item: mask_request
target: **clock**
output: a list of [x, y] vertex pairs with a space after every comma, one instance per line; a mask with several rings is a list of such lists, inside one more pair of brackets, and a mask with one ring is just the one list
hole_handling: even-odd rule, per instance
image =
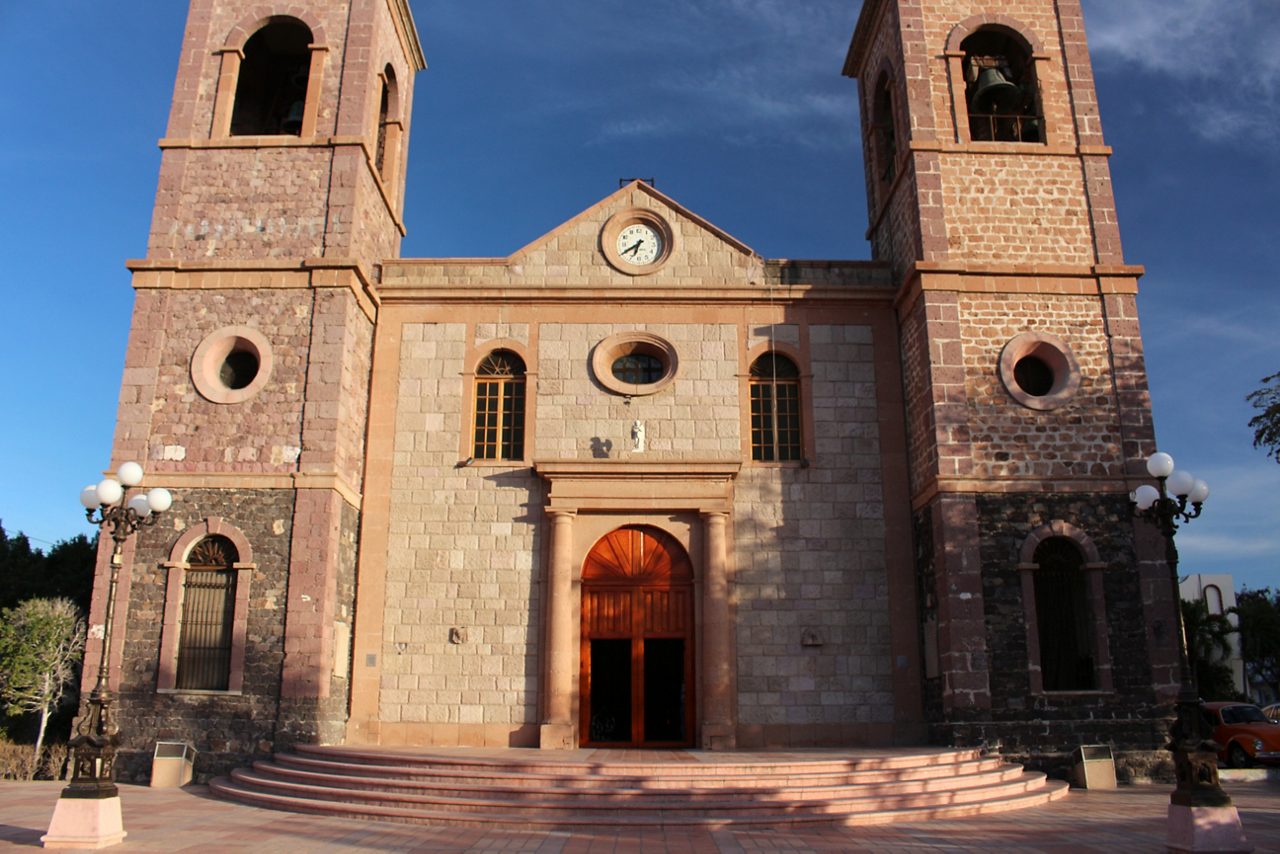
[[607, 221], [601, 233], [600, 249], [605, 259], [614, 269], [631, 276], [643, 275], [657, 271], [671, 256], [673, 245], [673, 231], [664, 218], [650, 210], [642, 208], [632, 208], [617, 213]]
[[616, 251], [619, 259], [624, 263], [639, 266], [650, 265], [662, 254], [664, 243], [660, 233], [650, 224], [643, 222], [637, 222], [623, 228], [616, 241]]

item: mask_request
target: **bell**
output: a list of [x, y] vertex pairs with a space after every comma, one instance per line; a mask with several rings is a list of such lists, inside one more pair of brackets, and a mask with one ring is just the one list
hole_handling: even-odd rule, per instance
[[304, 102], [300, 100], [293, 102], [281, 125], [282, 132], [287, 134], [300, 135], [303, 120], [304, 110]]
[[970, 111], [980, 114], [989, 114], [1009, 111], [1016, 107], [1021, 98], [1021, 92], [1018, 86], [1008, 81], [998, 69], [986, 68], [981, 71], [970, 104]]

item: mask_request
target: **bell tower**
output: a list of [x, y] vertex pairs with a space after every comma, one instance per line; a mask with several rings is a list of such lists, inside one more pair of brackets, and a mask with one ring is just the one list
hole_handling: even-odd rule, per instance
[[1038, 718], [1053, 720], [1051, 738], [1070, 745], [1105, 733], [1091, 721], [1121, 714], [1137, 723], [1125, 737], [1132, 746], [1159, 746], [1156, 707], [1177, 692], [1175, 624], [1161, 552], [1132, 521], [1127, 499], [1144, 457], [1155, 449], [1135, 300], [1142, 268], [1125, 263], [1079, 0], [942, 0], [866, 0], [848, 55], [844, 73], [859, 80], [872, 254], [894, 270], [902, 357], [927, 706], [938, 736], [960, 743], [1002, 742], [1008, 750], [1034, 742]]
[[[351, 631], [371, 359], [381, 262], [399, 255], [410, 107], [415, 73], [426, 66], [407, 0], [318, 0], [304, 4], [233, 0], [191, 0], [166, 135], [146, 259], [129, 262], [136, 294], [113, 453], [115, 462], [136, 458], [147, 467], [149, 481], [170, 487], [177, 498], [170, 530], [151, 530], [138, 543], [116, 611], [131, 665], [120, 677], [122, 712], [192, 742], [214, 768], [237, 764], [272, 742], [341, 740], [349, 692]], [[216, 554], [234, 576], [216, 594], [204, 583], [221, 564], [192, 563], [204, 554]], [[124, 744], [122, 762], [142, 762], [150, 744]], [[196, 624], [211, 626], [201, 638], [190, 634]]]

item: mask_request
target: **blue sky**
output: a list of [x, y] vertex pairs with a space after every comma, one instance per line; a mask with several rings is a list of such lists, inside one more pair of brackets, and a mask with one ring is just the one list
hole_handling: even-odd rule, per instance
[[[406, 215], [405, 256], [506, 255], [614, 190], [620, 177], [655, 177], [659, 188], [768, 257], [868, 258], [855, 85], [839, 73], [860, 5], [854, 0], [653, 0], [639, 8], [622, 0], [412, 2], [430, 66], [417, 80]], [[1245, 397], [1263, 375], [1279, 371], [1280, 163], [1280, 19], [1274, 0], [1084, 0], [1127, 260], [1147, 267], [1140, 304], [1160, 446], [1213, 487], [1204, 515], [1179, 536], [1184, 572], [1229, 572], [1251, 587], [1280, 585], [1280, 466], [1252, 448]], [[172, 0], [64, 0], [50, 4], [0, 3], [0, 116], [0, 223], [5, 261], [6, 331], [0, 342], [3, 398], [11, 414], [0, 423], [0, 519], [9, 532], [23, 530], [40, 546], [88, 529], [77, 506], [78, 491], [107, 465], [132, 299], [124, 259], [144, 256], [159, 157], [187, 4]]]

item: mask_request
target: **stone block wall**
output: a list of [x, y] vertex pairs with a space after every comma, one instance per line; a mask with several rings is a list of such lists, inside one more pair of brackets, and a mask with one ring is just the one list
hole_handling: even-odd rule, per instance
[[812, 398], [811, 408], [816, 456], [807, 469], [745, 465], [735, 484], [733, 599], [736, 605], [737, 680], [740, 748], [869, 742], [886, 735], [894, 714], [880, 447], [870, 327], [823, 325], [808, 327]]
[[502, 463], [459, 468], [459, 440], [468, 429], [470, 389], [463, 386], [464, 358], [468, 345], [466, 324], [414, 324], [403, 327], [387, 556], [385, 626], [379, 715], [386, 725], [407, 725], [428, 743], [457, 743], [460, 724], [484, 744], [483, 732], [490, 732], [495, 743], [507, 745], [510, 734], [536, 726], [542, 577], [542, 484], [525, 465]]
[[[198, 751], [196, 774], [202, 780], [269, 754], [275, 739], [282, 663], [284, 658], [285, 612], [294, 506], [293, 490], [183, 490], [159, 525], [139, 532], [126, 583], [122, 577], [116, 611], [125, 610], [118, 710], [122, 738], [118, 774], [123, 781], [146, 782], [156, 740], [186, 741]], [[172, 545], [190, 527], [210, 517], [219, 517], [240, 530], [251, 543], [256, 568], [251, 574], [245, 652], [243, 690], [238, 694], [218, 692], [157, 692], [161, 628], [165, 616], [167, 571], [160, 566], [171, 559]], [[95, 590], [95, 609], [102, 606]]]
[[[1022, 293], [960, 294], [957, 303], [960, 325], [971, 476], [982, 478], [1028, 476], [1047, 478], [1082, 477], [1119, 477], [1124, 474], [1121, 435], [1108, 349], [1109, 342], [1100, 299], [1028, 292]], [[1055, 336], [1068, 346], [1079, 367], [1080, 385], [1070, 401], [1048, 412], [1026, 408], [1015, 401], [1006, 390], [997, 372], [1001, 351], [1011, 338], [1026, 331]]]
[[[978, 495], [983, 614], [985, 619], [991, 698], [989, 709], [958, 715], [934, 725], [935, 735], [947, 743], [962, 745], [998, 744], [1005, 752], [1017, 755], [1048, 755], [1068, 752], [1081, 744], [1109, 744], [1124, 750], [1158, 750], [1165, 738], [1167, 706], [1162, 706], [1154, 691], [1141, 577], [1136, 558], [1133, 521], [1126, 497], [1038, 493], [1030, 495]], [[1112, 690], [1032, 693], [1026, 606], [1020, 573], [1019, 551], [1030, 532], [1055, 520], [1063, 520], [1084, 532], [1098, 549], [1102, 567], [1106, 627]]]
[[[163, 336], [153, 369], [154, 385], [140, 388], [136, 394], [145, 396], [146, 446], [140, 461], [154, 473], [208, 471], [258, 473], [295, 471], [301, 448], [303, 399], [313, 318], [311, 294], [306, 290], [282, 289], [170, 290], [146, 301], [162, 300], [164, 311], [135, 317], [134, 337], [150, 336], [160, 329]], [[249, 326], [259, 330], [270, 344], [272, 365], [270, 379], [260, 392], [244, 402], [229, 405], [210, 402], [198, 393], [192, 381], [192, 357], [205, 336], [229, 326]]]

